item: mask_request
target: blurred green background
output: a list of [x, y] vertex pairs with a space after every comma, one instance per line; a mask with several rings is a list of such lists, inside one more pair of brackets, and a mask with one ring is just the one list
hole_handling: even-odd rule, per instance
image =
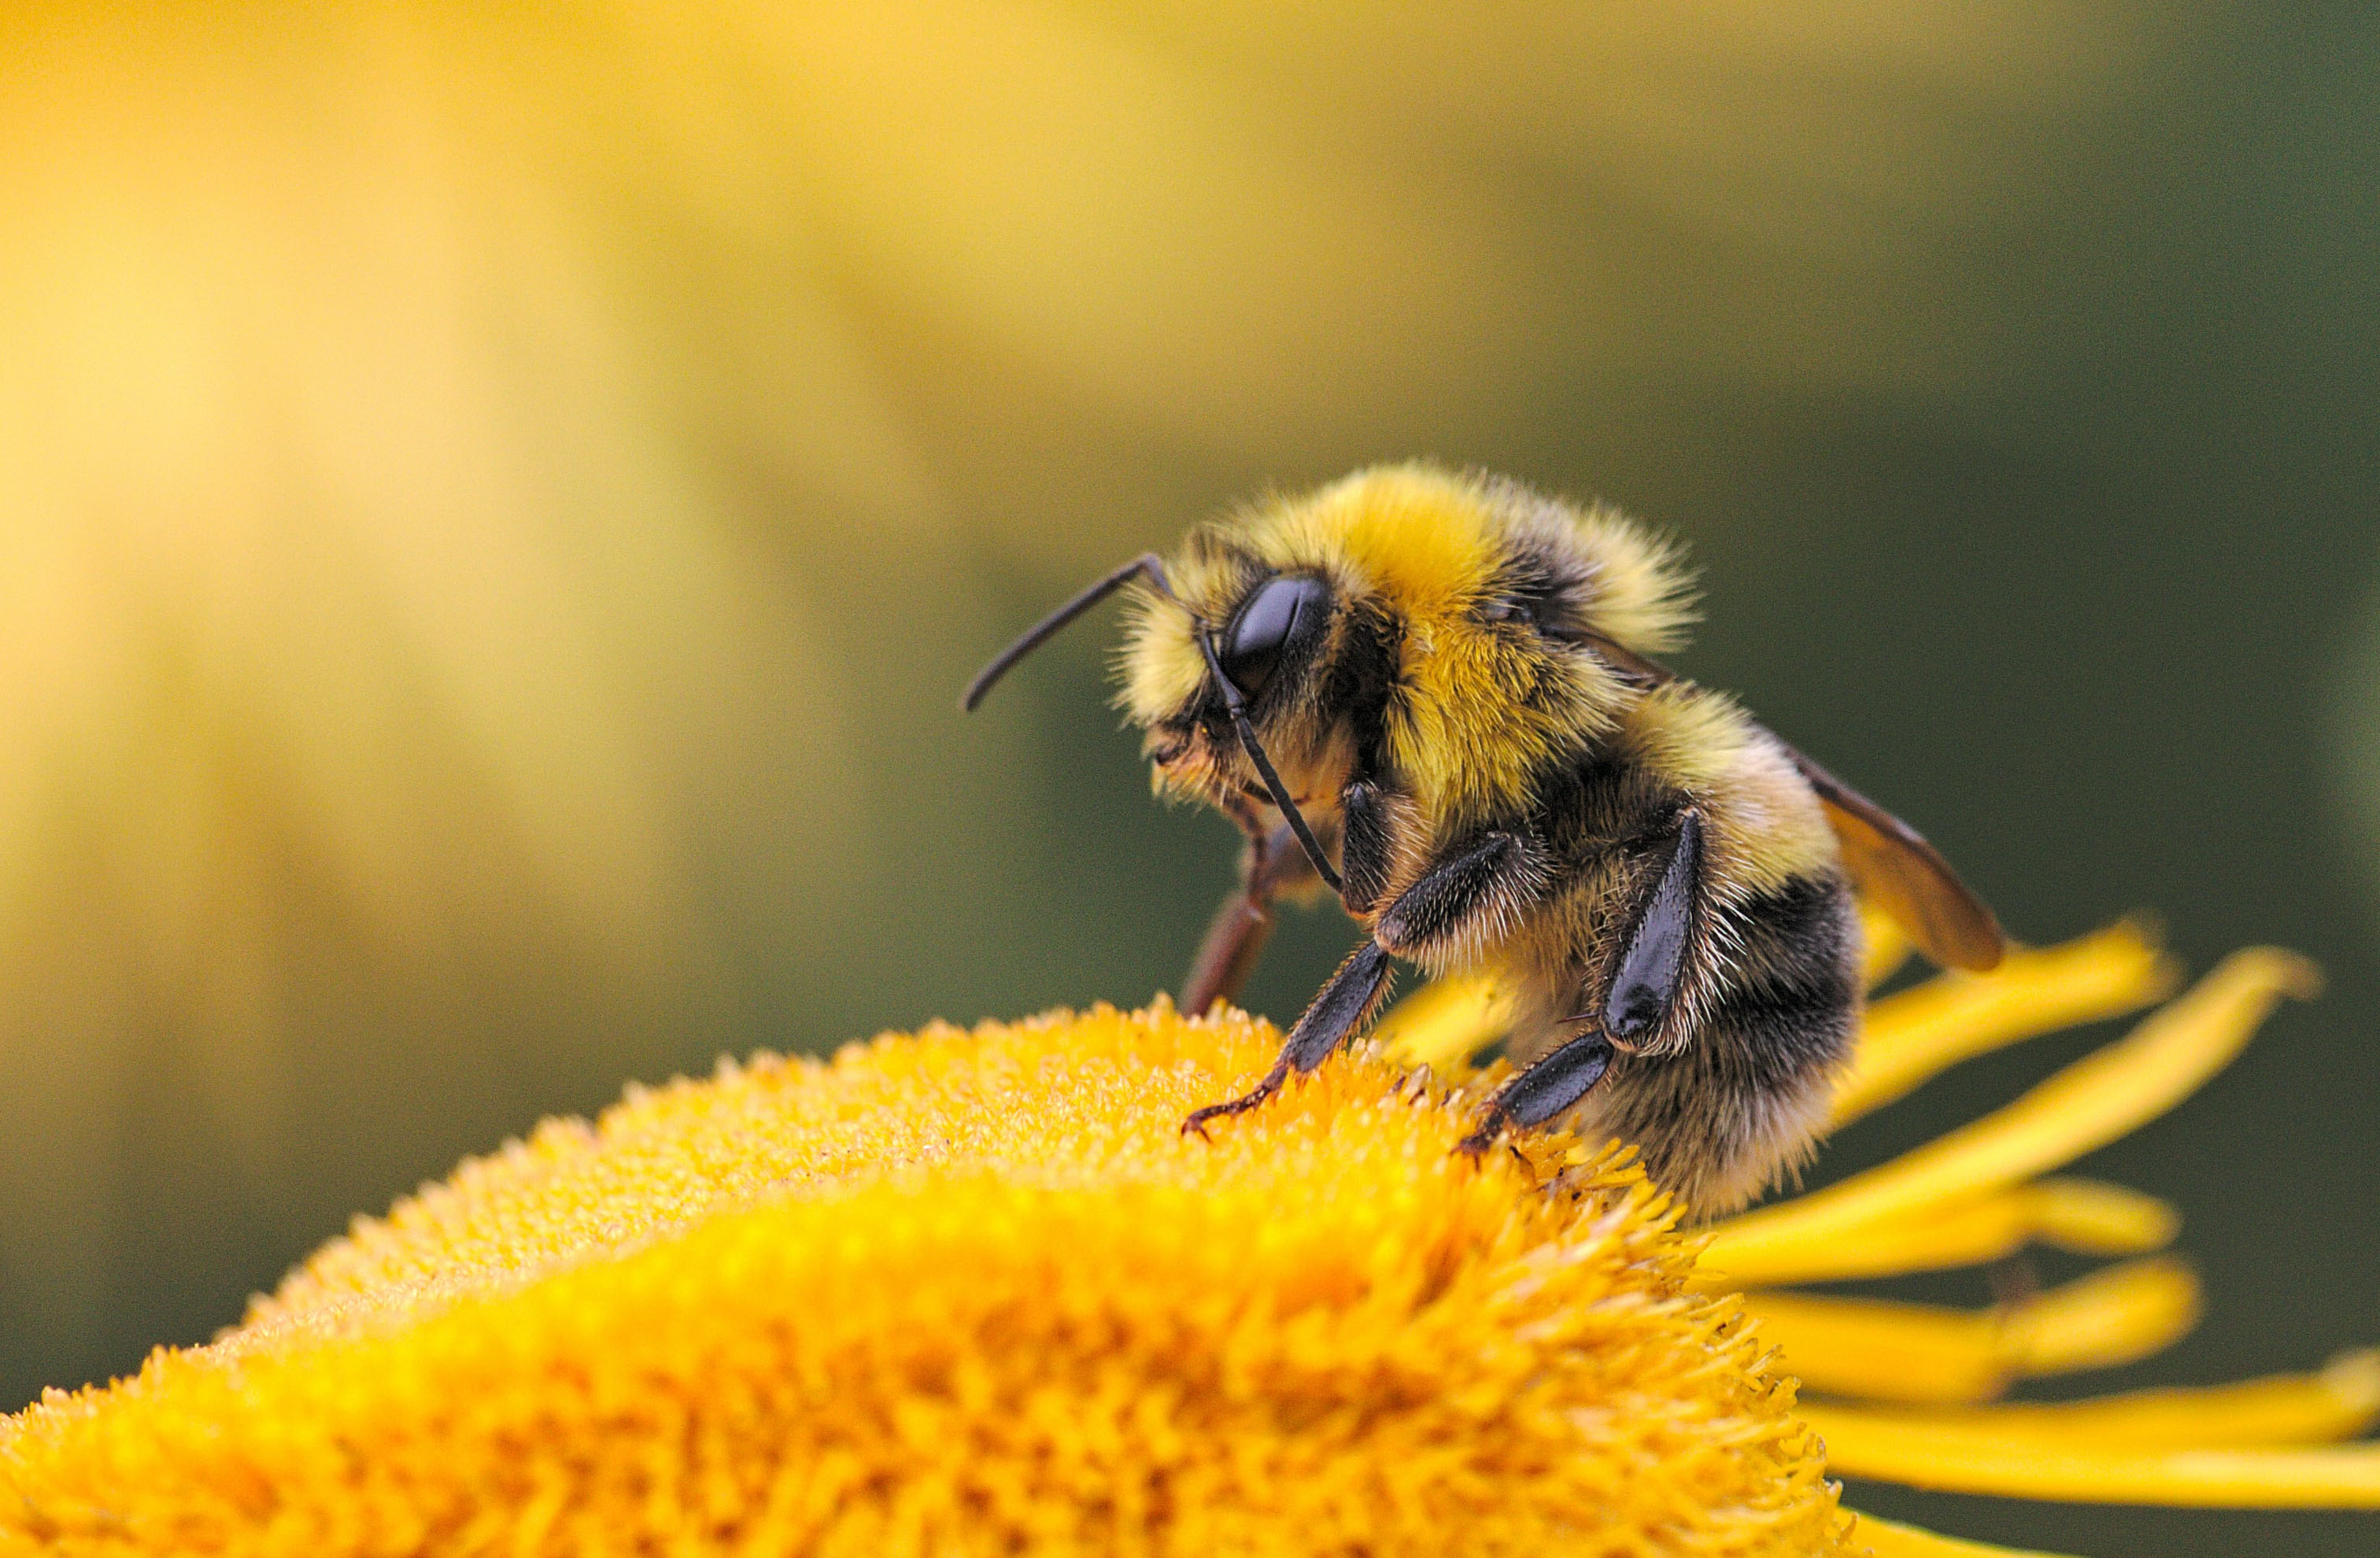
[[[880, 1028], [1147, 996], [1173, 983], [1232, 867], [1227, 826], [1157, 807], [1104, 700], [1109, 620], [1059, 643], [965, 722], [953, 694], [979, 660], [1064, 591], [1238, 496], [1423, 453], [1614, 501], [1684, 537], [1706, 571], [1708, 623], [1681, 661], [1929, 832], [2023, 938], [2046, 942], [2151, 907], [2194, 969], [2250, 940], [2306, 949], [2334, 978], [2203, 1095], [2090, 1166], [2184, 1202], [2212, 1318], [2185, 1347], [2082, 1389], [2302, 1367], [2379, 1335], [2380, 536], [2380, 15], [2367, 6], [1048, 5], [690, 5], [11, 6], [0, 34], [0, 1397], [128, 1371], [152, 1343], [201, 1341], [312, 1244], [536, 1120], [755, 1046], [816, 1051]], [[2102, 1554], [2371, 1551], [2368, 1519], [2030, 1507], [1855, 1487], [1857, 1503], [1977, 1536]], [[2001, 1100], [2104, 1034], [2072, 1034], [1971, 1065], [1840, 1141], [1824, 1174], [1872, 1163]], [[1282, 936], [1251, 1002], [1290, 1016], [1349, 940], [1344, 920], [1315, 913]], [[1922, 1290], [1983, 1302], [1972, 1273]]]

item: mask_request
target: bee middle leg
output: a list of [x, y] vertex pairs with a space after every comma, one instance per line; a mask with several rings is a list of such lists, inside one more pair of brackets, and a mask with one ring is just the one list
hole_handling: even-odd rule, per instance
[[1375, 1012], [1389, 990], [1393, 971], [1389, 954], [1374, 941], [1366, 940], [1342, 965], [1296, 1022], [1273, 1067], [1250, 1093], [1234, 1099], [1198, 1109], [1184, 1120], [1183, 1130], [1203, 1134], [1206, 1121], [1244, 1112], [1258, 1105], [1278, 1092], [1291, 1075], [1313, 1070]]
[[1425, 955], [1475, 935], [1481, 921], [1510, 912], [1514, 903], [1531, 891], [1535, 874], [1529, 848], [1517, 834], [1498, 830], [1482, 835], [1448, 852], [1405, 889], [1376, 923], [1374, 935], [1353, 952], [1296, 1021], [1273, 1068], [1248, 1094], [1196, 1111], [1184, 1121], [1184, 1129], [1202, 1132], [1206, 1121], [1252, 1109], [1278, 1092], [1291, 1075], [1311, 1070], [1368, 1023], [1387, 994], [1392, 971], [1391, 953]]

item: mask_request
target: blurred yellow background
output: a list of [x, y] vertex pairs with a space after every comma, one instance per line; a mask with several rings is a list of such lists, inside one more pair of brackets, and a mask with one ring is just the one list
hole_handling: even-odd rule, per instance
[[[200, 1340], [304, 1250], [468, 1151], [728, 1050], [824, 1047], [875, 1027], [1147, 995], [1172, 981], [1231, 865], [1229, 829], [1153, 808], [1101, 702], [1102, 627], [1082, 630], [963, 723], [952, 697], [976, 662], [1062, 591], [1236, 496], [1412, 453], [1481, 464], [1633, 509], [1684, 536], [1710, 572], [1712, 624], [1686, 669], [1722, 683], [1942, 840], [2028, 940], [2154, 904], [2197, 960], [2233, 939], [2293, 938], [2341, 977], [2263, 1089], [2213, 1093], [2129, 1178], [2192, 1202], [2240, 1188], [2237, 1238], [2194, 1241], [2236, 1296], [2288, 1332], [2276, 1368], [2380, 1332], [2374, 1262], [2258, 1225], [2238, 1155], [2320, 1208], [2369, 1193], [2306, 1144], [2264, 1146], [2281, 1117], [2371, 1147], [2372, 881], [2377, 625], [2352, 625], [2375, 557], [2362, 477], [2374, 465], [2374, 23], [2357, 8], [2287, 21], [2211, 5], [898, 6], [30, 6], [0, 20], [0, 1381], [10, 1399], [132, 1367], [149, 1342]], [[1290, 1013], [1344, 934], [1319, 916], [1288, 937], [1256, 994]], [[2082, 1542], [2102, 1512], [2005, 1514], [2009, 1540]], [[2029, 1058], [1939, 1105], [1952, 1118], [2042, 1063]], [[2250, 1529], [2220, 1521], [2159, 1536], [2169, 1553]]]

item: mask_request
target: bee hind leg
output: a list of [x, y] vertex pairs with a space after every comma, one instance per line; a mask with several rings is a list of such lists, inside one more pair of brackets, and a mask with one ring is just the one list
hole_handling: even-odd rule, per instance
[[1680, 814], [1675, 829], [1648, 853], [1661, 860], [1658, 873], [1648, 873], [1599, 1011], [1584, 1017], [1591, 1027], [1524, 1069], [1493, 1099], [1478, 1129], [1458, 1144], [1458, 1150], [1477, 1155], [1508, 1126], [1525, 1128], [1549, 1121], [1573, 1105], [1604, 1077], [1616, 1052], [1634, 1052], [1668, 1025], [1684, 973], [1701, 883], [1703, 829], [1699, 814], [1689, 808]]
[[1486, 1151], [1507, 1126], [1526, 1129], [1554, 1118], [1575, 1105], [1603, 1078], [1616, 1051], [1609, 1039], [1597, 1031], [1572, 1039], [1529, 1066], [1501, 1090], [1488, 1106], [1478, 1129], [1457, 1144], [1457, 1150], [1476, 1156]]

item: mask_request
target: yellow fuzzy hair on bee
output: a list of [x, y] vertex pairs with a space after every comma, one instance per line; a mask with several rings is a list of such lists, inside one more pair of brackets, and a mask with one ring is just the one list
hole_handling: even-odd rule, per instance
[[1608, 731], [1617, 701], [1609, 678], [1595, 666], [1548, 662], [1477, 616], [1512, 575], [1518, 552], [1562, 560], [1577, 574], [1584, 618], [1594, 630], [1643, 655], [1674, 649], [1694, 615], [1691, 582], [1674, 550], [1609, 507], [1580, 508], [1498, 478], [1411, 463], [1364, 469], [1303, 498], [1275, 498], [1196, 530], [1170, 569], [1174, 601], [1142, 590], [1125, 649], [1123, 707], [1146, 728], [1176, 712], [1207, 675], [1193, 619], [1220, 624], [1255, 577], [1304, 571], [1328, 579], [1342, 598], [1372, 600], [1401, 622], [1405, 642], [1401, 670], [1414, 690], [1394, 713], [1389, 737], [1422, 805], [1454, 818], [1475, 815], [1516, 799], [1539, 764]]
[[1304, 496], [1270, 498], [1195, 529], [1173, 558], [1135, 558], [1062, 607], [978, 677], [968, 706], [1020, 656], [1116, 587], [1135, 587], [1120, 694], [1161, 793], [1215, 804], [1249, 838], [1242, 889], [1218, 917], [1184, 994], [1191, 1010], [1237, 992], [1264, 940], [1273, 897], [1327, 884], [1368, 934], [1294, 1026], [1275, 1066], [1248, 1093], [1190, 1117], [1194, 1130], [1257, 1105], [1364, 1029], [1387, 996], [1396, 960], [1439, 973], [1493, 960], [1518, 989], [1511, 1054], [1528, 1064], [1495, 1100], [1467, 1149], [1565, 1114], [1638, 1145], [1654, 1178], [1706, 1214], [1737, 1206], [1803, 1160], [1823, 1120], [1858, 1008], [1860, 935], [1849, 888], [1853, 874], [1938, 961], [1980, 969], [1999, 957], [1998, 924], [1919, 835], [1770, 733], [1730, 698], [1677, 677], [1649, 657], [1675, 647], [1692, 613], [1687, 575], [1675, 550], [1609, 508], [1577, 506], [1504, 479], [1413, 464], [1369, 468]]

